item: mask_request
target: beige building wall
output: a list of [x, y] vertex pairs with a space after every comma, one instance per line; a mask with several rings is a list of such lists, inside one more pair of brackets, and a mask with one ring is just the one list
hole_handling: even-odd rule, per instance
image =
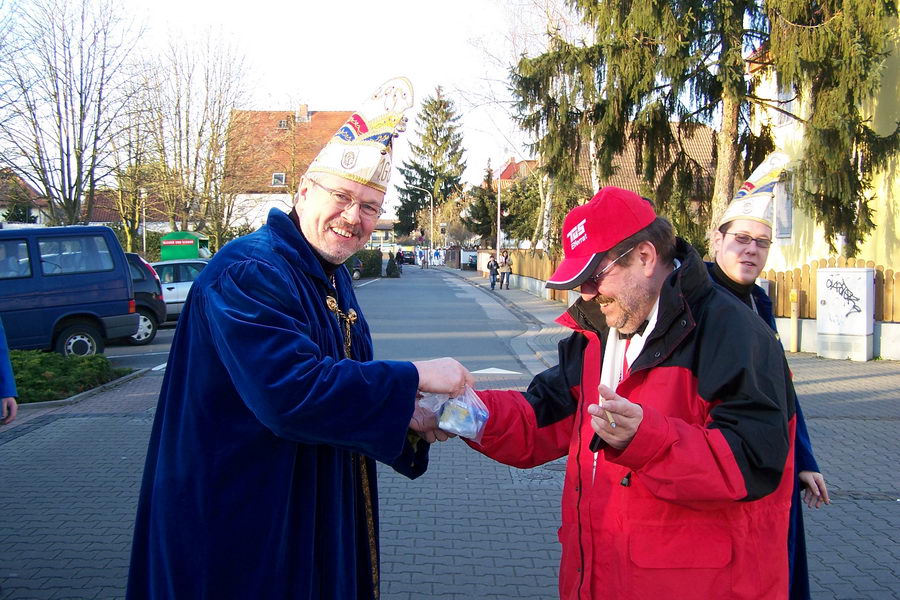
[[[900, 269], [900, 159], [894, 159], [883, 172], [877, 173], [872, 182], [872, 188], [875, 229], [865, 240], [857, 257], [894, 270]], [[816, 259], [836, 256], [829, 251], [822, 227], [795, 206], [793, 210], [793, 227], [790, 239], [778, 239], [771, 249], [767, 265], [767, 269], [784, 270], [799, 267]], [[893, 131], [900, 119], [900, 42], [895, 38], [892, 51], [885, 64], [880, 91], [870, 104], [864, 108], [878, 134], [885, 135]], [[791, 119], [781, 119], [773, 111], [768, 116], [775, 137], [776, 147], [792, 156], [799, 156], [802, 152], [803, 127]], [[773, 79], [761, 86], [760, 93], [763, 97], [778, 97]]]

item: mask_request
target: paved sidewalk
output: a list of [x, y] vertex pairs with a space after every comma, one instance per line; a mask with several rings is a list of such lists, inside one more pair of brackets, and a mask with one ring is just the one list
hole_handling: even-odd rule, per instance
[[[812, 594], [813, 599], [865, 599], [900, 598], [900, 487], [896, 475], [896, 463], [900, 450], [900, 362], [877, 360], [863, 363], [819, 358], [810, 353], [787, 353], [818, 463], [825, 476], [833, 502], [820, 510], [804, 510]], [[446, 270], [482, 290], [515, 312], [523, 311], [530, 330], [511, 344], [526, 347], [548, 365], [556, 364], [556, 343], [570, 332], [553, 321], [567, 308], [563, 303], [543, 300], [521, 289], [491, 291], [488, 280], [479, 272]]]
[[[153, 412], [162, 376], [157, 372], [147, 374], [68, 406], [24, 408], [14, 424], [0, 429], [0, 600], [51, 598], [123, 598], [135, 506]], [[564, 464], [562, 460], [529, 470], [512, 469], [485, 459], [456, 440], [433, 447], [431, 467], [425, 476], [411, 482], [384, 468], [379, 470], [383, 576], [382, 597], [386, 600], [434, 599], [555, 599], [559, 546], [556, 538]], [[813, 599], [900, 599], [900, 489], [897, 480], [900, 363], [889, 361], [857, 363], [819, 359], [809, 354], [788, 355], [818, 457], [834, 499], [832, 506], [806, 514]], [[556, 342], [568, 333], [552, 321], [566, 308], [517, 289], [492, 292], [480, 273], [437, 268], [439, 276], [482, 289], [485, 303], [496, 302], [518, 316], [527, 331], [508, 343], [528, 370], [535, 374], [555, 362]], [[85, 447], [66, 448], [59, 442], [72, 430], [84, 431]], [[524, 375], [511, 386], [523, 388], [531, 377]]]

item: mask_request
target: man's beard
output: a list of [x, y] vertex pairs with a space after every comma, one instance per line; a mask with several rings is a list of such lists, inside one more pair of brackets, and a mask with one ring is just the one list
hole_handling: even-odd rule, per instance
[[619, 314], [615, 314], [605, 315], [607, 326], [614, 328], [625, 334], [633, 333], [643, 320], [638, 318], [636, 312], [640, 308], [640, 303], [636, 301], [634, 290], [626, 290], [617, 298], [612, 297], [599, 294], [590, 300], [600, 306], [608, 305], [615, 303], [619, 309]]
[[339, 249], [334, 253], [329, 251], [329, 249], [320, 249], [320, 254], [328, 261], [334, 264], [341, 264], [356, 252], [365, 247], [365, 243], [359, 240], [360, 230], [359, 226], [351, 225], [340, 219], [336, 219], [326, 225], [322, 233], [323, 236], [327, 236], [333, 228], [349, 232], [352, 234], [351, 238], [347, 238], [346, 242], [355, 246], [355, 250], [349, 251], [343, 247]]

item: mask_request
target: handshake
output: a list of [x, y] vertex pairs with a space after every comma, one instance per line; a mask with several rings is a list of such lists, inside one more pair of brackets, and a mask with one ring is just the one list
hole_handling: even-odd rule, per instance
[[[471, 374], [464, 366], [454, 359], [446, 357], [432, 360], [412, 362], [418, 371], [419, 377], [418, 392], [445, 394], [454, 398], [462, 395], [467, 386], [474, 387], [474, 380]], [[416, 401], [414, 410], [409, 427], [429, 443], [446, 440], [454, 435], [439, 428], [436, 416], [432, 410], [422, 406]]]

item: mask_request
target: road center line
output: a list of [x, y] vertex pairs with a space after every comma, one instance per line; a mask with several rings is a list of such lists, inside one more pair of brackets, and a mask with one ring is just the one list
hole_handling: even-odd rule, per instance
[[375, 282], [379, 281], [379, 279], [373, 279], [356, 285], [354, 285], [354, 288], [360, 288]]

